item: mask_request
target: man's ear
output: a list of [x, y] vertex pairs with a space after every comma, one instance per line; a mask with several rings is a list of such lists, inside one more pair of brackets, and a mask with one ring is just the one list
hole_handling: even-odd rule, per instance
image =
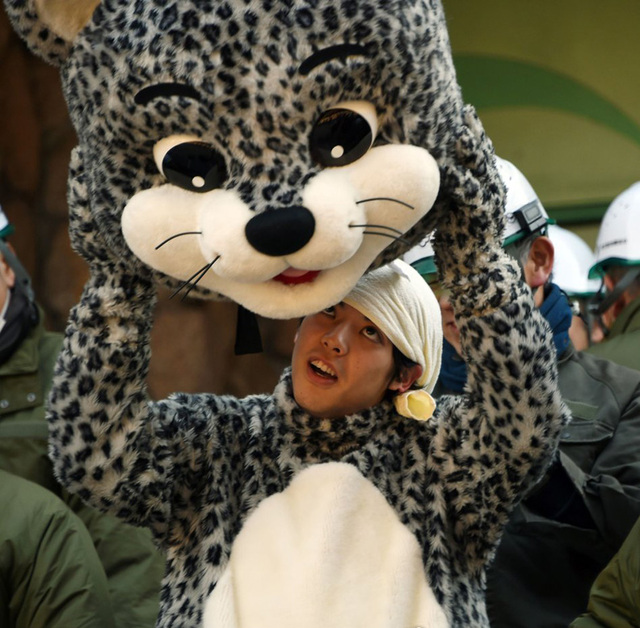
[[11, 266], [7, 262], [5, 258], [0, 253], [0, 278], [3, 279], [6, 284], [9, 288], [13, 288], [15, 285], [15, 273]]
[[545, 236], [539, 236], [532, 242], [528, 257], [524, 267], [525, 278], [528, 285], [534, 290], [539, 287], [545, 285], [552, 273], [554, 261], [554, 248], [550, 239]]
[[388, 387], [389, 390], [397, 391], [399, 393], [403, 393], [410, 389], [413, 384], [419, 379], [423, 372], [423, 368], [420, 365], [416, 364], [415, 365], [402, 369], [400, 374], [392, 380]]

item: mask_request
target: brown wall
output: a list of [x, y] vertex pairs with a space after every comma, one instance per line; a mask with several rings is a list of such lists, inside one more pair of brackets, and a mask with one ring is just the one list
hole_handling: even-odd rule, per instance
[[[10, 240], [32, 277], [36, 294], [45, 311], [49, 329], [63, 330], [71, 306], [77, 301], [87, 274], [86, 263], [71, 251], [67, 231], [66, 185], [69, 154], [76, 141], [61, 92], [57, 70], [30, 54], [10, 28], [4, 9], [0, 6], [0, 203], [17, 230]], [[283, 367], [288, 364], [296, 322], [260, 320], [265, 352], [259, 355], [234, 357], [235, 306], [229, 303], [193, 301], [169, 301], [167, 292], [162, 289], [152, 339], [152, 358], [149, 385], [152, 397], [163, 397], [173, 391], [230, 393], [238, 395], [271, 391]]]

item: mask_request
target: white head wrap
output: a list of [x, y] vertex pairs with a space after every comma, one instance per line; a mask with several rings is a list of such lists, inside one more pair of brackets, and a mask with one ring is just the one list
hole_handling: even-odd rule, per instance
[[435, 409], [435, 402], [430, 394], [435, 386], [440, 370], [442, 350], [442, 322], [439, 304], [430, 287], [415, 269], [399, 259], [389, 264], [364, 275], [343, 301], [357, 310], [372, 321], [388, 338], [401, 353], [421, 366], [423, 371], [417, 383], [421, 390], [411, 390], [395, 396], [395, 406], [399, 413], [409, 418], [427, 420]]

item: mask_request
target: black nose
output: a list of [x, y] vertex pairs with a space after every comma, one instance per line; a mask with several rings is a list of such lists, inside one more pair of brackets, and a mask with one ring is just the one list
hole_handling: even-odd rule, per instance
[[312, 238], [315, 228], [315, 220], [312, 213], [303, 206], [292, 206], [285, 208], [268, 211], [257, 215], [249, 220], [245, 228], [245, 233], [248, 241], [257, 251], [270, 256], [281, 256], [293, 253], [302, 248]]

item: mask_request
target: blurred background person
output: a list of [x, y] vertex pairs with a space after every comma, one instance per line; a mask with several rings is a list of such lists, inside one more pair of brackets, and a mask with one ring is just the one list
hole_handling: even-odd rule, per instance
[[48, 332], [44, 328], [43, 313], [36, 303], [29, 276], [6, 239], [14, 229], [0, 208], [0, 469], [39, 484], [59, 496], [86, 526], [104, 568], [118, 628], [141, 628], [154, 626], [159, 606], [160, 583], [164, 572], [164, 558], [154, 547], [148, 531], [128, 525], [83, 504], [78, 497], [69, 495], [56, 481], [48, 455], [48, 432], [45, 416], [45, 406], [55, 363], [62, 341], [62, 335]]
[[597, 305], [597, 312], [601, 317], [602, 328], [604, 335], [601, 342], [590, 348], [588, 352], [640, 371], [640, 182], [636, 182], [614, 199], [606, 211], [598, 233], [596, 245], [596, 259], [591, 271], [591, 277], [601, 277], [604, 289], [603, 300]]
[[[564, 628], [586, 608], [589, 591], [595, 578], [619, 548], [640, 514], [640, 374], [609, 361], [575, 350], [569, 335], [573, 316], [568, 297], [551, 280], [554, 263], [554, 245], [547, 235], [548, 217], [537, 195], [522, 173], [509, 161], [498, 159], [498, 167], [507, 187], [507, 225], [502, 246], [520, 263], [526, 282], [532, 290], [535, 303], [551, 327], [558, 360], [559, 388], [572, 414], [572, 421], [562, 432], [557, 458], [539, 485], [525, 498], [512, 515], [487, 576], [487, 608], [492, 628]], [[460, 394], [466, 382], [466, 365], [461, 352], [459, 331], [446, 293], [439, 290], [433, 258], [421, 257], [431, 249], [426, 240], [405, 258], [429, 280], [440, 301], [445, 339], [440, 379], [434, 394]]]
[[589, 348], [594, 322], [590, 310], [590, 302], [598, 292], [600, 285], [597, 279], [589, 279], [589, 272], [595, 261], [595, 255], [587, 243], [576, 234], [555, 224], [548, 224], [548, 236], [554, 246], [554, 261], [551, 279], [566, 295], [572, 308], [573, 317], [569, 332], [570, 339], [575, 349], [579, 351]]
[[592, 587], [590, 592], [587, 612], [579, 617], [571, 624], [570, 628], [623, 628], [640, 626], [640, 519], [638, 519], [631, 532], [616, 555], [599, 575]]
[[58, 497], [42, 487], [0, 469], [0, 508], [3, 514], [0, 518], [0, 627], [5, 628], [117, 628], [110, 600], [107, 579], [91, 538], [82, 522]]

